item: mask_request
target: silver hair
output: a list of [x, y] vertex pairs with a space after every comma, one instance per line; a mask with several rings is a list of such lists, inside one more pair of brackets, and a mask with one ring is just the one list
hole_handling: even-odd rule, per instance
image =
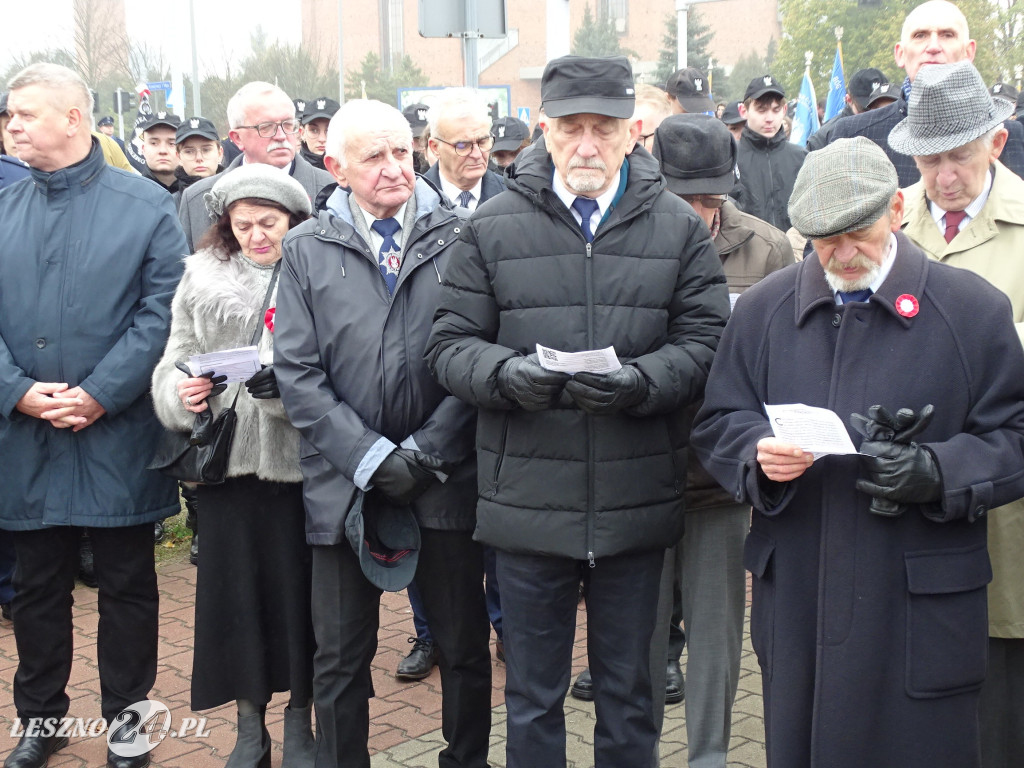
[[92, 93], [85, 81], [74, 71], [66, 67], [52, 63], [40, 62], [26, 67], [16, 74], [8, 83], [8, 89], [12, 91], [33, 85], [37, 85], [52, 90], [61, 90], [71, 97], [70, 103], [54, 104], [61, 107], [74, 106], [81, 110], [84, 121], [91, 121], [94, 103]]
[[376, 100], [348, 100], [329, 121], [325, 150], [325, 154], [336, 160], [343, 168], [347, 167], [345, 152], [347, 144], [353, 134], [368, 131], [387, 131], [399, 134], [408, 140], [410, 151], [412, 147], [412, 130], [405, 116], [394, 107]]
[[447, 88], [442, 91], [440, 95], [430, 106], [427, 116], [431, 136], [436, 137], [440, 136], [439, 125], [445, 118], [469, 117], [491, 125], [490, 114], [486, 100], [478, 91], [468, 88]]
[[233, 130], [247, 122], [247, 110], [252, 104], [269, 95], [276, 96], [291, 102], [290, 97], [279, 87], [270, 83], [262, 81], [252, 81], [239, 88], [229, 101], [227, 107], [227, 113], [229, 128]]
[[978, 138], [983, 142], [983, 146], [990, 152], [994, 146], [995, 137], [1001, 130], [1005, 130], [1004, 125], [1001, 123]]

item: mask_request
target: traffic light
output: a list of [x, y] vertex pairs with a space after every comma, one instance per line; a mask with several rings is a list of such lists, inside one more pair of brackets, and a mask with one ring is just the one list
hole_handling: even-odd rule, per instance
[[93, 113], [98, 114], [100, 110], [98, 95], [97, 91], [91, 90], [92, 99], [93, 103]]
[[136, 110], [138, 107], [138, 97], [134, 92], [128, 91], [118, 88], [113, 95], [113, 108], [115, 113], [119, 114], [126, 111]]

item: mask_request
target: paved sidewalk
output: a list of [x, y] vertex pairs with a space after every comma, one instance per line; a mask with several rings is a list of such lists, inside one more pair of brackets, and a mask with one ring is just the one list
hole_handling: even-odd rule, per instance
[[[165, 703], [172, 712], [172, 731], [181, 728], [184, 718], [205, 717], [208, 736], [167, 737], [153, 753], [153, 765], [163, 768], [222, 768], [235, 741], [233, 704], [196, 715], [189, 707], [194, 609], [195, 568], [186, 562], [158, 565], [161, 600], [161, 631], [157, 680], [151, 698]], [[370, 742], [373, 768], [437, 768], [436, 752], [442, 747], [440, 732], [440, 679], [436, 670], [426, 680], [410, 684], [398, 683], [392, 673], [409, 648], [408, 639], [413, 627], [405, 593], [385, 595], [382, 602], [380, 644], [372, 675], [377, 697], [371, 701]], [[98, 616], [96, 591], [79, 585], [75, 592], [75, 662], [68, 691], [71, 699], [70, 717], [99, 718], [99, 689], [95, 652]], [[762, 768], [766, 765], [759, 672], [745, 633], [743, 666], [734, 714], [730, 767]], [[17, 742], [9, 736], [15, 714], [11, 689], [17, 658], [11, 623], [0, 619], [0, 756], [5, 756]], [[569, 768], [581, 768], [592, 764], [593, 705], [566, 698]], [[50, 767], [100, 768], [105, 765], [106, 738], [77, 738], [50, 759]], [[660, 754], [664, 768], [684, 768], [686, 743], [683, 705], [668, 706]], [[503, 703], [504, 665], [495, 661], [494, 676], [491, 764], [497, 768], [504, 767], [505, 712]], [[275, 767], [281, 764], [282, 713], [288, 696], [278, 695], [268, 709], [267, 724], [274, 742], [272, 762]], [[586, 666], [584, 615], [580, 609], [573, 675]]]

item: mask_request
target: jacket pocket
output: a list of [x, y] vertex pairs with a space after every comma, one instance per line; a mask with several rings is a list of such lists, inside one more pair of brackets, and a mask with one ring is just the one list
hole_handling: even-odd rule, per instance
[[506, 412], [503, 417], [500, 440], [497, 453], [494, 461], [494, 465], [489, 487], [484, 493], [487, 498], [493, 498], [497, 493], [501, 469], [504, 459], [507, 446], [507, 441], [511, 414]]
[[934, 698], [979, 689], [986, 675], [988, 637], [986, 585], [993, 579], [986, 544], [980, 544], [969, 548], [905, 553], [907, 578], [906, 673], [906, 691], [913, 698]]
[[744, 546], [744, 568], [752, 574], [752, 598], [750, 620], [751, 642], [766, 681], [771, 679], [773, 662], [775, 598], [774, 571], [774, 556], [775, 544], [772, 539], [756, 531], [749, 531]]

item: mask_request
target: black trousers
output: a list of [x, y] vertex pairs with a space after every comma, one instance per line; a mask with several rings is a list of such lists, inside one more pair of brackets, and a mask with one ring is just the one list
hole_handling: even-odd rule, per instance
[[[13, 532], [18, 561], [14, 577], [15, 595], [12, 608], [19, 663], [14, 680], [14, 702], [20, 718], [65, 716], [71, 703], [65, 689], [71, 673], [73, 653], [72, 593], [79, 564], [80, 528], [55, 527], [38, 530]], [[102, 716], [109, 722], [124, 708], [147, 698], [156, 678], [159, 610], [159, 597], [154, 562], [152, 522], [136, 526], [87, 529], [92, 541], [97, 582], [99, 618], [97, 644]]]
[[[421, 529], [421, 548], [416, 576], [432, 635], [439, 648], [442, 689], [442, 732], [448, 744], [438, 755], [439, 768], [486, 768], [490, 728], [491, 663], [489, 653], [489, 625], [483, 591], [483, 560], [481, 546], [472, 541], [472, 533]], [[370, 667], [377, 648], [380, 591], [366, 580], [348, 542], [337, 545], [313, 547], [313, 582], [312, 611], [317, 650], [314, 660], [314, 701], [317, 719], [317, 768], [368, 768], [369, 698], [374, 695]]]
[[[497, 549], [497, 573], [501, 589], [506, 666], [507, 768], [565, 768], [566, 733], [563, 706], [570, 679], [579, 583], [583, 583], [586, 597], [588, 657], [595, 695], [594, 764], [597, 768], [651, 768], [658, 736], [653, 710], [650, 658], [665, 551], [599, 558], [593, 568], [586, 562], [564, 558], [519, 554]], [[658, 665], [664, 669], [664, 643]]]
[[982, 753], [982, 768], [1018, 768], [1024, 765], [1024, 638], [1003, 638], [989, 637], [989, 659], [987, 676], [981, 692], [980, 711]]

